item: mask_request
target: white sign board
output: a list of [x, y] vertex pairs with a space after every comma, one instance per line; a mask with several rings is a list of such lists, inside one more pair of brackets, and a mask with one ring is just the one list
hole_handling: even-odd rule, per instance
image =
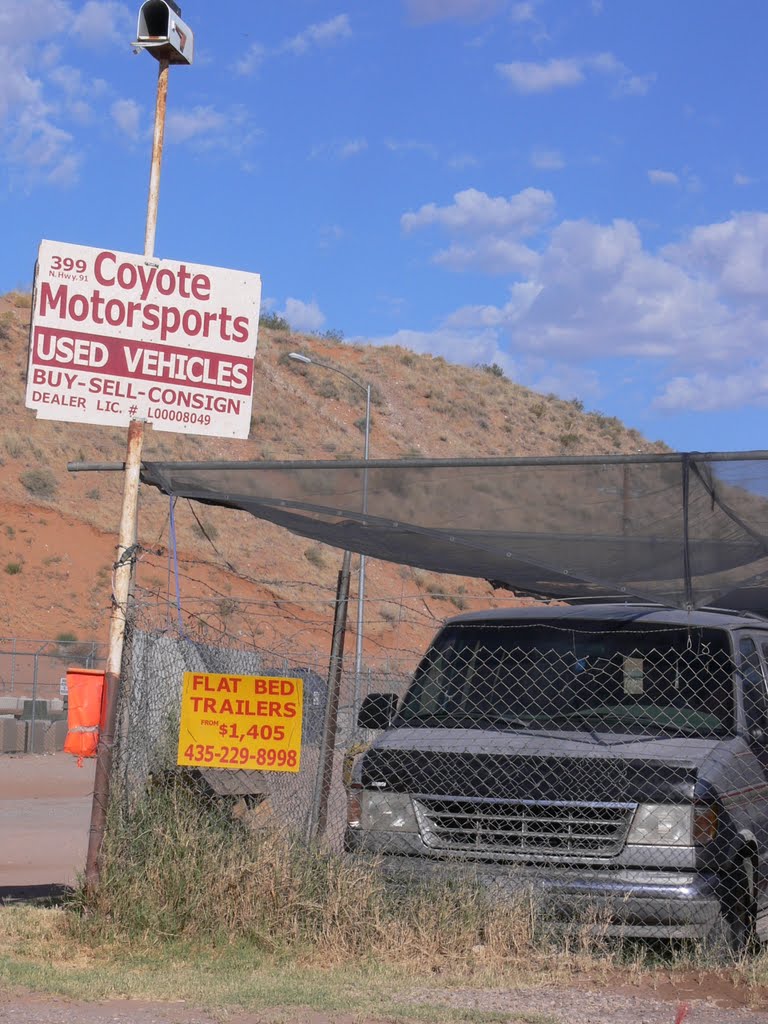
[[36, 410], [38, 418], [126, 427], [132, 418], [144, 419], [158, 430], [246, 438], [249, 434], [261, 288], [260, 275], [43, 240], [40, 246], [35, 277], [27, 385], [26, 406]]

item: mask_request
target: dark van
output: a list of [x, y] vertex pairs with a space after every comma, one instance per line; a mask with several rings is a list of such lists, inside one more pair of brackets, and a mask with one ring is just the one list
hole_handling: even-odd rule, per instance
[[642, 605], [605, 604], [509, 609], [467, 614], [449, 620], [433, 640], [402, 700], [391, 694], [369, 694], [359, 711], [359, 727], [382, 732], [355, 764], [349, 795], [347, 849], [380, 854], [385, 871], [470, 870], [512, 885], [533, 884], [563, 897], [592, 899], [608, 909], [611, 933], [653, 937], [704, 938], [723, 928], [733, 945], [742, 949], [753, 941], [768, 906], [768, 620], [712, 610], [683, 612]]

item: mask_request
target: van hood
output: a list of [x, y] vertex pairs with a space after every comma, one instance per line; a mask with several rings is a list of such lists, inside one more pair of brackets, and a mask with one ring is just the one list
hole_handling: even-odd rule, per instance
[[363, 787], [389, 791], [428, 795], [506, 799], [620, 802], [655, 802], [691, 800], [701, 766], [726, 739], [617, 737], [613, 734], [567, 733], [493, 732], [459, 729], [397, 728], [381, 737], [364, 756], [361, 766]]

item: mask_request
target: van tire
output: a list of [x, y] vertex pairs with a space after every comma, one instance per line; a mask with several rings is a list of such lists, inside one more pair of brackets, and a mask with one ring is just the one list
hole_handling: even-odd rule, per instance
[[733, 953], [740, 954], [752, 952], [757, 948], [755, 865], [752, 855], [745, 855], [738, 866], [725, 881], [723, 897], [721, 903], [721, 913], [725, 936], [729, 948]]

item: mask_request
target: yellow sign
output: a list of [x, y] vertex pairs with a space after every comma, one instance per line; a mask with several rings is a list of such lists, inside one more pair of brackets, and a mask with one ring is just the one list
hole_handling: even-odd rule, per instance
[[270, 771], [298, 772], [300, 768], [303, 700], [303, 680], [299, 678], [248, 676], [184, 672], [177, 764], [185, 765]]

